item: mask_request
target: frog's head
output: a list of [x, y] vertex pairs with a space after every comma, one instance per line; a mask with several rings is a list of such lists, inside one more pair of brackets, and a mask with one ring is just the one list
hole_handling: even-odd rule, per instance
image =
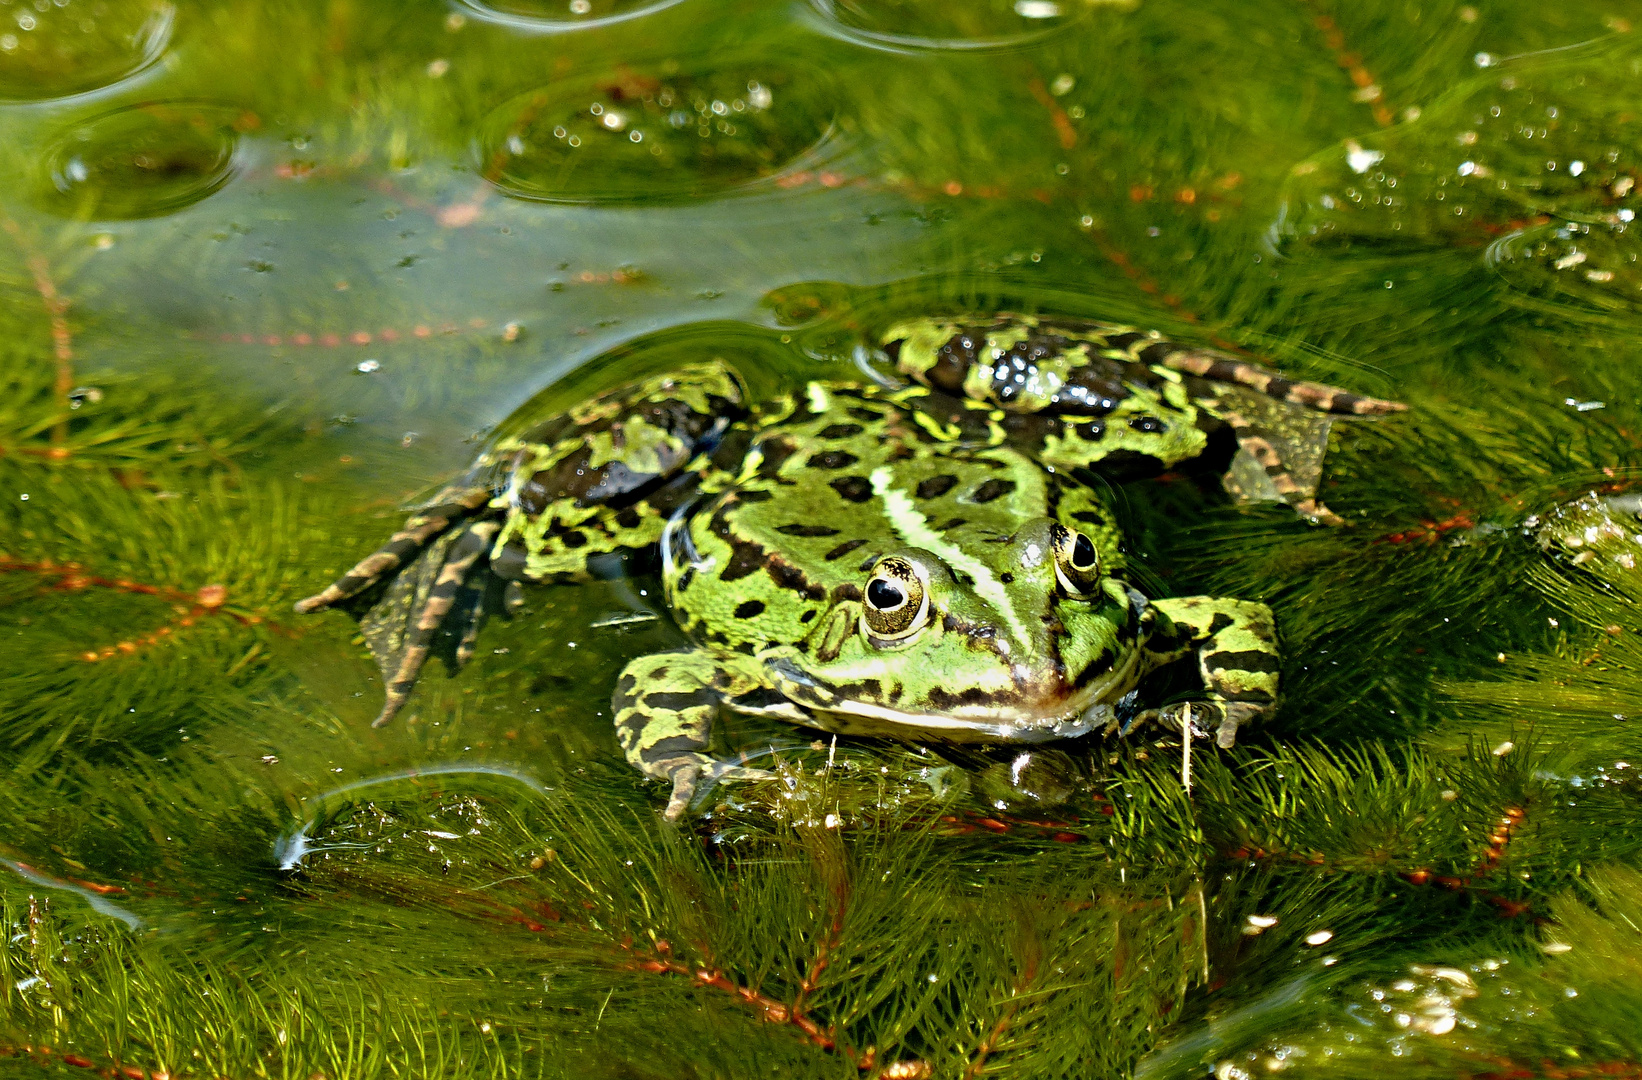
[[832, 721], [840, 730], [935, 734], [953, 739], [1026, 741], [1074, 736], [1104, 722], [1110, 714], [1108, 703], [1132, 681], [1145, 603], [1120, 580], [1103, 572], [1117, 555], [1086, 534], [1049, 518], [1036, 518], [1009, 536], [975, 535], [940, 552], [908, 545], [889, 548], [868, 564], [859, 583], [835, 588], [830, 608], [802, 646], [769, 653], [769, 673], [785, 698]]

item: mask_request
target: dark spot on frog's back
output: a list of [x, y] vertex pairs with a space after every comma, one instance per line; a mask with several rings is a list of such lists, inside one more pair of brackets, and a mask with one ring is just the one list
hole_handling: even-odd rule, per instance
[[621, 527], [625, 529], [633, 529], [638, 527], [641, 522], [639, 514], [631, 509], [627, 509], [620, 512], [616, 515], [616, 523]]
[[1221, 669], [1233, 671], [1268, 672], [1280, 672], [1281, 664], [1276, 654], [1263, 651], [1249, 650], [1247, 651], [1229, 651], [1213, 653], [1205, 658], [1204, 663], [1210, 670]]
[[719, 699], [718, 691], [705, 687], [688, 693], [670, 692], [655, 692], [644, 695], [642, 702], [647, 709], [681, 711], [692, 707], [716, 705]]
[[749, 576], [765, 565], [767, 555], [761, 547], [751, 542], [731, 540], [732, 552], [719, 576], [722, 581], [735, 581]]
[[860, 503], [864, 502], [872, 497], [872, 489], [870, 481], [866, 477], [851, 476], [840, 478], [830, 482], [830, 486], [843, 498], [853, 503]]
[[1041, 442], [1052, 436], [1059, 436], [1063, 429], [1062, 421], [1056, 416], [1045, 414], [1008, 414], [1003, 418], [1002, 425], [1006, 433], [1013, 439], [1024, 442]]
[[813, 468], [832, 470], [846, 468], [856, 463], [859, 459], [856, 455], [843, 451], [827, 451], [815, 454], [808, 459], [807, 465]]
[[1153, 455], [1127, 450], [1118, 450], [1107, 454], [1091, 464], [1091, 470], [1111, 479], [1118, 480], [1148, 478], [1162, 474], [1164, 467], [1162, 460]]
[[1131, 417], [1128, 422], [1131, 429], [1143, 433], [1159, 433], [1165, 430], [1165, 424], [1158, 418], [1150, 415], [1140, 414]]
[[758, 600], [748, 600], [737, 606], [734, 611], [734, 616], [739, 619], [744, 619], [756, 617], [765, 611], [765, 604]]
[[924, 376], [930, 385], [954, 394], [962, 394], [964, 378], [977, 356], [978, 343], [985, 343], [985, 334], [966, 330], [954, 336], [937, 350], [935, 362]]
[[819, 600], [825, 597], [826, 591], [822, 586], [809, 580], [802, 571], [777, 556], [767, 558], [767, 571], [772, 580], [783, 589], [799, 593], [810, 600]]
[[855, 539], [841, 544], [826, 553], [823, 558], [827, 561], [833, 561], [848, 554], [866, 543], [866, 539]]
[[994, 478], [986, 481], [977, 487], [970, 497], [970, 501], [977, 503], [987, 503], [1014, 491], [1017, 485], [1011, 480]]
[[837, 535], [839, 530], [823, 525], [795, 524], [782, 525], [776, 530], [785, 535], [800, 537], [827, 537]]
[[786, 435], [774, 435], [759, 440], [754, 446], [760, 453], [762, 458], [757, 476], [767, 479], [776, 476], [786, 461], [797, 449], [796, 442]]
[[565, 548], [572, 549], [577, 549], [586, 545], [588, 541], [586, 535], [578, 531], [570, 530], [560, 534], [558, 538]]
[[959, 480], [955, 475], [944, 474], [925, 479], [918, 484], [915, 490], [917, 497], [921, 499], [934, 499], [946, 494]]
[[864, 429], [861, 424], [832, 424], [817, 433], [819, 438], [831, 440], [851, 438], [860, 434]]

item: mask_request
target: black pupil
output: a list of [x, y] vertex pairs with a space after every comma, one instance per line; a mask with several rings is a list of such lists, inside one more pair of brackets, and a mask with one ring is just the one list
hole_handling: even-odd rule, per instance
[[1079, 533], [1073, 547], [1071, 563], [1076, 569], [1086, 569], [1092, 567], [1095, 562], [1095, 553], [1091, 541], [1084, 535]]
[[882, 579], [874, 579], [869, 585], [867, 591], [868, 602], [875, 608], [882, 610], [894, 609], [904, 602], [905, 597], [903, 592], [897, 585]]

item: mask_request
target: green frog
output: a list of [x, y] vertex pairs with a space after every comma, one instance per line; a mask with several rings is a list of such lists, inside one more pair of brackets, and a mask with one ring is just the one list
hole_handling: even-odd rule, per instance
[[[455, 633], [457, 665], [471, 654], [484, 607], [478, 573], [515, 583], [586, 580], [591, 558], [614, 552], [659, 551], [667, 605], [693, 646], [632, 659], [614, 687], [613, 714], [619, 742], [634, 767], [671, 786], [665, 816], [675, 820], [710, 783], [769, 774], [711, 753], [713, 726], [723, 712], [763, 716], [841, 734], [996, 743], [1037, 743], [1151, 723], [1225, 747], [1277, 704], [1280, 661], [1271, 611], [1255, 601], [1206, 597], [1149, 598], [1127, 580], [1123, 539], [1105, 485], [1131, 477], [1196, 467], [1224, 470], [1237, 455], [1250, 459], [1274, 493], [1313, 521], [1339, 522], [1285, 459], [1271, 406], [1309, 414], [1386, 414], [1403, 406], [1288, 377], [1226, 354], [1179, 345], [1131, 327], [1002, 314], [982, 319], [924, 319], [892, 326], [881, 339], [881, 364], [859, 381], [816, 381], [769, 401], [751, 402], [741, 375], [721, 358], [669, 371], [613, 390], [497, 443], [374, 553], [297, 610], [322, 610], [401, 575], [399, 631], [390, 637], [383, 725], [403, 706], [439, 633]], [[1139, 689], [1158, 668], [1192, 659], [1202, 688], [1185, 701], [1144, 709]]]

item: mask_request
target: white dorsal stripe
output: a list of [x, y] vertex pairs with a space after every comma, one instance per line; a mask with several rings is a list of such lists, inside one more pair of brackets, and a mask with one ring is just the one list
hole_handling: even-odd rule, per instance
[[1017, 641], [1026, 642], [1027, 633], [1017, 614], [1007, 591], [988, 566], [952, 544], [941, 534], [930, 527], [927, 519], [904, 490], [893, 485], [893, 472], [887, 465], [873, 470], [869, 478], [874, 494], [883, 501], [885, 516], [896, 531], [909, 545], [924, 548], [934, 553], [953, 569], [967, 574], [974, 579], [974, 591], [999, 611], [1009, 623]]

